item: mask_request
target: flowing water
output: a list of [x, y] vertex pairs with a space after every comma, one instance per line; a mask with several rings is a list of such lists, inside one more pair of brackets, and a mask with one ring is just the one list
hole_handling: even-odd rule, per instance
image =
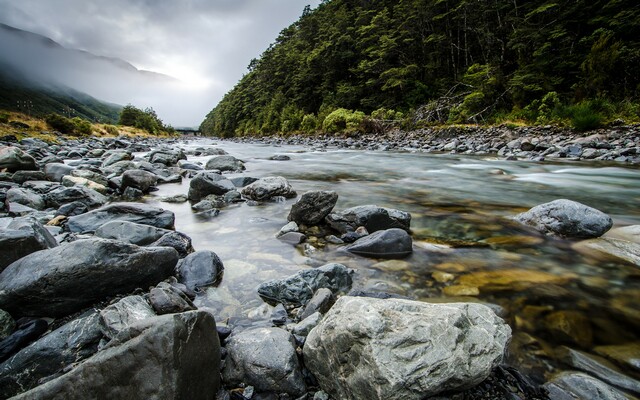
[[[145, 201], [175, 212], [176, 229], [190, 236], [196, 250], [213, 250], [223, 261], [225, 269], [222, 281], [198, 295], [196, 305], [214, 308], [218, 320], [236, 326], [269, 325], [272, 308], [258, 297], [256, 289], [260, 283], [329, 262], [339, 262], [356, 270], [354, 288], [388, 292], [423, 301], [475, 301], [489, 304], [512, 326], [514, 337], [509, 360], [539, 378], [559, 366], [548, 349], [563, 344], [590, 352], [594, 346], [638, 342], [640, 329], [640, 268], [613, 258], [575, 250], [575, 242], [544, 237], [509, 220], [514, 215], [538, 204], [561, 198], [571, 199], [601, 210], [613, 218], [615, 227], [640, 224], [640, 169], [623, 165], [600, 165], [584, 163], [542, 163], [500, 160], [495, 158], [401, 152], [382, 152], [242, 144], [222, 141], [214, 145], [245, 162], [246, 172], [228, 176], [285, 176], [300, 195], [308, 190], [334, 190], [340, 195], [335, 210], [359, 205], [374, 204], [410, 212], [414, 254], [403, 260], [375, 260], [352, 255], [312, 235], [307, 245], [292, 246], [276, 239], [275, 234], [287, 221], [288, 212], [295, 199], [252, 206], [243, 202], [223, 208], [218, 217], [200, 220], [186, 203], [178, 204], [161, 202], [163, 196], [188, 193], [189, 181], [163, 185]], [[185, 143], [186, 149], [213, 145], [212, 141], [204, 139]], [[291, 161], [269, 161], [274, 154], [290, 155]], [[209, 158], [189, 156], [189, 160], [204, 162]]]

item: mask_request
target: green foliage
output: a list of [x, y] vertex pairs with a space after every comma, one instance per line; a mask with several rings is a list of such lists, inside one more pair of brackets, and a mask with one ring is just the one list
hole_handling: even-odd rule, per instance
[[573, 128], [579, 131], [586, 131], [596, 129], [602, 126], [604, 118], [604, 116], [598, 111], [596, 106], [590, 102], [583, 102], [570, 107], [569, 112], [571, 116], [571, 124]]
[[119, 133], [118, 128], [112, 125], [106, 125], [104, 128], [107, 133], [111, 135], [118, 135]]
[[404, 118], [404, 113], [390, 109], [382, 108], [378, 108], [371, 113], [371, 118], [381, 120], [400, 120]]
[[75, 126], [75, 127], [74, 131], [79, 134], [85, 135], [89, 135], [92, 133], [93, 129], [92, 130], [92, 125], [89, 121], [82, 119], [78, 117], [74, 117], [74, 118], [70, 120], [72, 121]]
[[308, 114], [303, 117], [300, 128], [303, 132], [307, 133], [311, 133], [315, 131], [318, 127], [318, 118], [313, 114]]
[[324, 120], [322, 126], [323, 130], [329, 133], [339, 133], [337, 132], [352, 133], [362, 131], [365, 118], [365, 114], [360, 111], [355, 111], [339, 108], [328, 115]]
[[0, 113], [0, 123], [8, 123], [9, 121], [9, 114], [5, 113]]
[[157, 134], [164, 132], [172, 133], [174, 131], [172, 127], [164, 125], [157, 115], [153, 108], [146, 108], [144, 111], [128, 103], [121, 111], [118, 123], [119, 125], [130, 126], [145, 130], [151, 134]]
[[70, 134], [74, 132], [76, 127], [75, 123], [70, 119], [65, 117], [58, 114], [49, 114], [45, 119], [46, 122], [51, 128], [64, 134]]

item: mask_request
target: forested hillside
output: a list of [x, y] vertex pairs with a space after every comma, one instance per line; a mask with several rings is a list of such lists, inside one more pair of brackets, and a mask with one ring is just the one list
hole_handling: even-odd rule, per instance
[[490, 121], [506, 116], [534, 121], [546, 118], [561, 105], [585, 105], [594, 109], [614, 106], [633, 115], [640, 86], [640, 7], [636, 0], [581, 0], [561, 1], [535, 0], [326, 0], [313, 11], [307, 7], [298, 21], [282, 31], [276, 41], [257, 59], [251, 61], [248, 72], [241, 80], [208, 115], [200, 128], [207, 134], [225, 136], [321, 129], [326, 116], [335, 109], [343, 108], [347, 119], [362, 120], [362, 112], [383, 119], [411, 116], [412, 122], [435, 123], [455, 122], [462, 123]]

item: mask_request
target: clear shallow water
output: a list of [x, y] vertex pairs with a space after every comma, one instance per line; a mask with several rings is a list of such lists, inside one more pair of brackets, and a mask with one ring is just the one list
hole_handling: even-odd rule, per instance
[[[574, 250], [571, 242], [543, 237], [513, 222], [509, 218], [535, 205], [560, 198], [575, 200], [604, 211], [614, 219], [614, 227], [640, 224], [640, 169], [621, 166], [599, 166], [577, 163], [541, 163], [499, 160], [491, 157], [468, 157], [412, 153], [335, 150], [322, 151], [292, 146], [280, 147], [220, 142], [216, 146], [245, 161], [246, 172], [227, 176], [285, 176], [300, 195], [308, 190], [333, 190], [340, 194], [336, 210], [371, 203], [412, 213], [413, 256], [397, 261], [372, 260], [346, 253], [336, 246], [311, 238], [315, 251], [305, 253], [303, 246], [295, 247], [277, 240], [274, 236], [286, 222], [289, 210], [295, 199], [252, 207], [243, 203], [224, 208], [217, 217], [207, 220], [197, 219], [188, 203], [176, 204], [159, 201], [162, 196], [187, 193], [190, 182], [163, 185], [145, 201], [176, 213], [176, 229], [190, 236], [197, 251], [207, 249], [217, 252], [225, 266], [224, 276], [219, 286], [210, 288], [197, 298], [196, 305], [214, 308], [219, 320], [238, 326], [270, 324], [271, 308], [257, 296], [256, 289], [259, 284], [270, 279], [288, 276], [296, 271], [330, 262], [339, 262], [357, 270], [354, 286], [367, 290], [386, 291], [425, 301], [480, 301], [492, 304], [510, 324], [515, 333], [511, 361], [541, 375], [558, 367], [548, 354], [531, 356], [531, 343], [520, 345], [529, 335], [552, 347], [563, 344], [589, 351], [595, 346], [639, 341], [640, 267], [579, 253]], [[566, 337], [558, 333], [554, 316], [557, 311], [572, 314], [574, 328]], [[211, 145], [210, 140], [187, 142], [185, 149]], [[275, 153], [291, 156], [291, 161], [268, 161]], [[212, 156], [194, 157], [188, 160], [205, 162]], [[477, 286], [479, 290], [469, 292], [468, 286]], [[586, 329], [590, 331], [587, 338], [580, 337]]]

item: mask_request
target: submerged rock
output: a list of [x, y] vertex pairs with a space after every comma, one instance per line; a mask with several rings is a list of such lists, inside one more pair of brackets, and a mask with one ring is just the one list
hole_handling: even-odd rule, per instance
[[595, 400], [626, 400], [629, 398], [619, 391], [603, 382], [587, 374], [579, 372], [563, 372], [544, 384], [544, 388], [548, 391], [549, 398], [556, 400], [580, 400], [584, 399]]
[[305, 364], [318, 380], [321, 388], [335, 398], [374, 399], [422, 399], [447, 390], [462, 390], [481, 383], [501, 361], [506, 346], [511, 336], [511, 328], [484, 305], [469, 303], [432, 304], [400, 299], [380, 299], [344, 296], [337, 301], [319, 325], [310, 332], [304, 346]]
[[412, 240], [409, 234], [404, 230], [397, 228], [376, 231], [372, 234], [359, 239], [352, 244], [346, 247], [346, 250], [352, 253], [367, 257], [376, 258], [399, 259], [409, 256], [412, 252]]

